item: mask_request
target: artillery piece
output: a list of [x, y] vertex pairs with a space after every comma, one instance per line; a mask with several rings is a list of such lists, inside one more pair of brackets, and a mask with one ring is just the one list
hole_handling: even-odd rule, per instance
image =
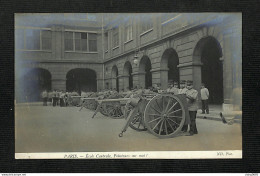
[[128, 103], [133, 107], [125, 113], [127, 121], [118, 137], [122, 137], [124, 132], [125, 132], [129, 126], [133, 129], [140, 131], [144, 131], [148, 130], [152, 134], [160, 138], [169, 138], [177, 136], [181, 130], [186, 120], [189, 119], [189, 115], [188, 111], [186, 98], [185, 95], [174, 95], [162, 93], [163, 94], [143, 94], [140, 99], [133, 99]]

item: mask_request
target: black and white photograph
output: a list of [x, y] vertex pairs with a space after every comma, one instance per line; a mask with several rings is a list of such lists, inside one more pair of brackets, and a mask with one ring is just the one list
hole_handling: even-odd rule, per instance
[[22, 159], [171, 159], [242, 158], [242, 13], [224, 13], [219, 12], [209, 13], [179, 13], [15, 13], [15, 64], [15, 159]]

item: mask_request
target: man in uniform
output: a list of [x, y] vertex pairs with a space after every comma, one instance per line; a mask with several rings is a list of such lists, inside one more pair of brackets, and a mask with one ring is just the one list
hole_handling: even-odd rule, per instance
[[186, 85], [186, 81], [185, 80], [181, 80], [180, 84], [180, 88], [178, 94], [185, 94], [187, 90]]
[[45, 89], [42, 93], [43, 105], [43, 106], [47, 106], [48, 96], [48, 94], [46, 90]]
[[196, 125], [196, 116], [198, 108], [198, 91], [194, 89], [193, 88], [193, 82], [191, 81], [187, 81], [187, 87], [186, 96], [188, 107], [188, 109], [190, 117], [191, 122], [190, 126], [190, 130], [188, 135], [191, 136], [194, 134], [198, 134], [197, 128]]
[[169, 80], [168, 87], [166, 90], [167, 93], [172, 93], [171, 90], [173, 87], [173, 83], [170, 81]]
[[174, 82], [174, 87], [172, 87], [171, 92], [175, 95], [179, 94], [178, 82]]
[[[180, 88], [178, 94], [184, 94], [186, 97], [186, 92], [188, 89], [186, 87], [186, 81], [185, 80], [181, 80], [180, 83]], [[188, 124], [190, 123], [185, 123], [182, 128], [182, 132], [187, 132], [188, 128]]]

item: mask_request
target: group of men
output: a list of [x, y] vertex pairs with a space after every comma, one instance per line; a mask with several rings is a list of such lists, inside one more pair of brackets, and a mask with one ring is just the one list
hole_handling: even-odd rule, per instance
[[41, 95], [43, 100], [43, 106], [47, 106], [48, 105], [48, 101], [50, 101], [51, 102], [53, 107], [57, 106], [64, 107], [68, 106], [68, 101], [67, 101], [70, 95], [71, 97], [72, 93], [74, 95], [79, 95], [75, 92], [68, 92], [56, 90], [51, 91], [47, 92], [47, 90], [44, 90]]
[[[189, 81], [182, 80], [180, 83], [180, 88], [178, 82], [170, 82], [167, 89], [166, 90], [162, 90], [160, 89], [160, 85], [156, 84], [149, 90], [158, 93], [162, 93], [166, 92], [167, 93], [176, 95], [180, 94], [184, 94], [186, 98], [190, 120], [190, 122], [185, 122], [183, 127], [182, 130], [187, 136], [191, 136], [195, 134], [198, 134], [198, 132], [196, 124], [196, 118], [199, 107], [198, 103], [199, 95], [198, 91], [193, 88], [193, 81], [187, 80]], [[209, 113], [208, 103], [207, 102], [209, 95], [209, 93], [207, 87], [206, 89], [204, 84], [202, 84], [200, 95], [201, 95], [202, 105], [202, 113]], [[138, 92], [140, 93], [137, 92], [137, 96], [134, 97], [136, 97], [140, 96], [143, 91]], [[189, 132], [187, 132], [188, 128], [190, 125]]]

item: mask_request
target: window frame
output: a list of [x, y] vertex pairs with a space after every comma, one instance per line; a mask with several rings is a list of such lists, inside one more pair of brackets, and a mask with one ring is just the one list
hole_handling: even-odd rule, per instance
[[[66, 50], [65, 47], [65, 40], [64, 41], [64, 52], [67, 53], [96, 53], [94, 54], [98, 53], [98, 48], [96, 45], [97, 51], [89, 51], [89, 34], [94, 34], [98, 35], [98, 32], [94, 31], [90, 31], [74, 30], [65, 30], [65, 32], [72, 32], [73, 36], [73, 50]], [[76, 52], [75, 48], [75, 33], [80, 33], [81, 36], [82, 33], [86, 33], [87, 35], [87, 51], [81, 51], [83, 50], [79, 51], [77, 50]], [[65, 38], [65, 37], [64, 35], [64, 40]], [[97, 42], [97, 39], [96, 40]]]
[[[42, 49], [42, 31], [48, 31], [52, 32], [51, 28], [45, 28], [31, 27], [19, 26], [15, 26], [15, 30], [23, 30], [23, 48], [21, 49], [17, 49], [17, 51], [35, 51], [48, 52], [52, 52], [52, 41], [51, 44], [51, 48], [47, 50], [46, 49]], [[39, 49], [27, 49], [27, 44], [28, 40], [27, 42], [26, 31], [28, 30], [38, 30], [40, 31], [39, 38], [39, 47], [40, 45]], [[50, 39], [51, 41], [52, 39], [52, 34]]]
[[[133, 20], [131, 19], [130, 18], [126, 25], [124, 29], [125, 31], [125, 36], [124, 34], [125, 38], [125, 42], [123, 43], [127, 43], [133, 40]], [[131, 31], [131, 36], [130, 37], [126, 37], [129, 36], [130, 31]], [[129, 30], [130, 28], [131, 30]]]
[[[116, 27], [112, 29], [112, 44], [113, 50], [117, 48], [119, 48], [119, 27]], [[114, 38], [115, 34], [115, 31], [117, 31], [116, 35], [117, 33], [117, 43], [116, 44], [118, 45], [115, 45], [114, 41], [115, 43], [115, 36]]]

